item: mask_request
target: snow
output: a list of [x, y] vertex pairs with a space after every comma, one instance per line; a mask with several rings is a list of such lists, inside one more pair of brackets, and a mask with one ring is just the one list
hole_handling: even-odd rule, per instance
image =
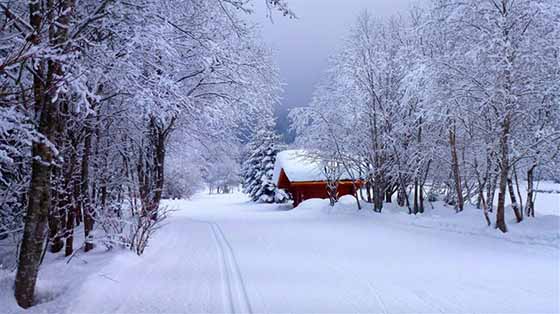
[[[82, 283], [86, 284], [95, 282], [101, 290], [105, 289], [106, 283], [110, 280], [101, 269], [112, 260], [119, 260], [121, 256], [140, 259], [129, 251], [106, 252], [103, 248], [97, 248], [85, 254], [76, 254], [68, 264], [68, 259], [58, 255], [47, 254], [39, 275], [36, 288], [36, 305], [24, 313], [67, 313], [69, 308], [74, 301], [86, 296], [82, 296], [79, 288]], [[0, 313], [22, 313], [22, 309], [18, 307], [13, 296], [14, 272], [0, 268]]]
[[[126, 252], [107, 253], [99, 249], [92, 254], [80, 254], [66, 265], [66, 259], [49, 255], [41, 272], [38, 288], [42, 303], [27, 312], [32, 313], [172, 313], [306, 313], [310, 312], [349, 313], [559, 313], [559, 217], [537, 213], [537, 218], [516, 225], [508, 209], [509, 233], [505, 234], [485, 226], [481, 212], [469, 207], [461, 215], [439, 203], [427, 207], [427, 213], [413, 216], [390, 204], [380, 215], [369, 210], [357, 211], [354, 198], [345, 197], [333, 208], [327, 200], [308, 200], [292, 211], [290, 205], [251, 203], [243, 194], [217, 195], [198, 194], [191, 200], [166, 201], [166, 205], [177, 210], [155, 237], [142, 257]], [[20, 313], [11, 296], [13, 273], [4, 271], [0, 276], [0, 302], [3, 313]]]
[[[327, 180], [323, 172], [323, 166], [320, 161], [315, 158], [309, 157], [309, 153], [304, 150], [285, 150], [277, 154], [274, 170], [273, 181], [278, 182], [282, 168], [286, 175], [291, 182], [302, 182], [323, 181]], [[345, 173], [340, 178], [340, 180], [352, 180], [352, 178]]]
[[[560, 216], [560, 184], [549, 181], [537, 181], [534, 186], [534, 190], [536, 191], [535, 201], [537, 214], [546, 215], [555, 215]], [[524, 182], [520, 182], [519, 187], [521, 192], [521, 196], [524, 207], [526, 203], [527, 189], [527, 185], [526, 181], [522, 181]], [[506, 205], [509, 205], [511, 203], [508, 196], [506, 199]], [[494, 205], [497, 205], [497, 196], [494, 200]], [[517, 187], [514, 185], [515, 189]]]

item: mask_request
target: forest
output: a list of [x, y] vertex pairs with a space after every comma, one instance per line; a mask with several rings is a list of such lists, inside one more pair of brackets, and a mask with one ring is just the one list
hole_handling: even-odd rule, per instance
[[[429, 6], [412, 8], [407, 14], [381, 20], [366, 12], [360, 15], [344, 43], [344, 49], [331, 58], [331, 66], [316, 90], [311, 105], [291, 111], [292, 125], [297, 135], [296, 144], [311, 150], [311, 155], [330, 161], [328, 173], [333, 181], [350, 170], [355, 168], [355, 179], [365, 180], [369, 197], [375, 211], [381, 212], [385, 200], [390, 201], [396, 192], [399, 206], [406, 207], [411, 214], [423, 213], [426, 200], [435, 200], [439, 195], [459, 212], [469, 203], [483, 210], [486, 222], [507, 233], [504, 215], [506, 198], [510, 198], [517, 222], [534, 215], [536, 180], [559, 180], [560, 128], [559, 4], [554, 1], [431, 1]], [[519, 187], [525, 180], [528, 188], [522, 197]], [[495, 211], [495, 218], [489, 214]]]
[[[280, 84], [269, 50], [262, 43], [254, 27], [240, 17], [251, 12], [246, 1], [228, 0], [213, 1], [197, 0], [189, 1], [33, 0], [31, 1], [1, 1], [2, 19], [0, 26], [0, 168], [1, 174], [0, 239], [12, 238], [12, 254], [18, 254], [15, 295], [19, 305], [25, 308], [32, 305], [35, 282], [44, 251], [71, 256], [76, 249], [91, 250], [94, 242], [110, 247], [123, 245], [141, 254], [162, 213], [159, 205], [163, 195], [165, 173], [172, 179], [174, 173], [191, 169], [204, 172], [205, 179], [232, 170], [231, 145], [252, 127], [252, 122], [272, 115], [272, 105], [277, 101]], [[195, 172], [191, 178], [178, 178], [168, 187], [186, 195], [199, 184]], [[282, 0], [266, 1], [271, 9], [287, 16], [292, 14]], [[74, 245], [75, 229], [81, 224], [84, 242]], [[198, 167], [198, 159], [221, 167]], [[170, 163], [173, 158], [181, 158], [181, 163]]]

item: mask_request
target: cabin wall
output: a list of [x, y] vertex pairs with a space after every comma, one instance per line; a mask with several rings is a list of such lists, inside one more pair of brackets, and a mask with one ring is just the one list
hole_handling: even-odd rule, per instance
[[[299, 183], [296, 185], [292, 184], [289, 190], [293, 197], [294, 201], [293, 205], [296, 207], [305, 200], [316, 198], [325, 199], [329, 198], [327, 190], [327, 183], [311, 183], [307, 184], [303, 183]], [[339, 184], [337, 191], [338, 191], [338, 196], [341, 197], [345, 195], [354, 195], [355, 191], [354, 186], [350, 183], [345, 183], [343, 184]]]

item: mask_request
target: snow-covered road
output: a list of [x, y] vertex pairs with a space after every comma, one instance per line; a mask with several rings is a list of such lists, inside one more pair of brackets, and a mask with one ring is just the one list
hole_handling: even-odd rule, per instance
[[86, 280], [69, 312], [172, 313], [413, 313], [555, 313], [559, 311], [558, 297], [559, 291], [558, 248], [514, 243], [504, 239], [442, 231], [400, 223], [391, 216], [328, 215], [314, 209], [314, 204], [291, 211], [288, 206], [251, 204], [240, 194], [220, 196], [199, 195], [192, 201], [171, 201], [167, 205], [178, 210], [155, 238], [143, 257], [119, 256], [101, 271], [107, 280]]

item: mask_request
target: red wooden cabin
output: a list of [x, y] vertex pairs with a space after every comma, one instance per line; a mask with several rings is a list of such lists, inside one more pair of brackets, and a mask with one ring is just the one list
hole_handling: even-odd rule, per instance
[[[296, 208], [302, 201], [315, 198], [328, 199], [327, 181], [322, 173], [320, 162], [305, 158], [302, 151], [283, 151], [278, 154], [275, 168], [274, 179], [278, 188], [287, 190], [293, 197], [293, 204]], [[361, 186], [361, 181], [357, 180], [354, 184], [350, 178], [344, 177], [339, 180], [337, 191], [338, 197], [346, 195], [355, 195], [357, 191], [355, 190]]]

